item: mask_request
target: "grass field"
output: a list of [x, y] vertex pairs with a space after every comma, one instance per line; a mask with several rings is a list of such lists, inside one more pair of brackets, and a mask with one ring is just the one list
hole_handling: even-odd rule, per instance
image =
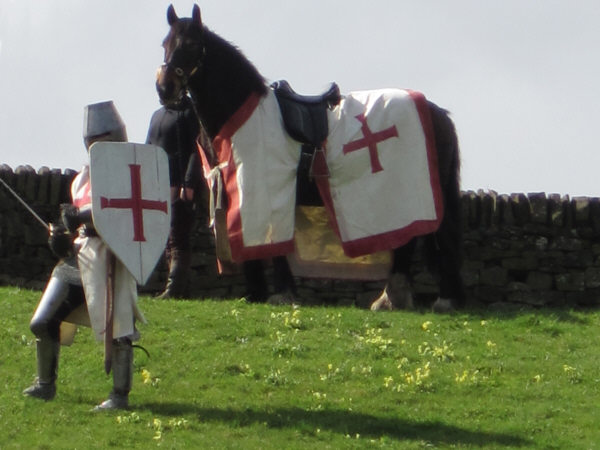
[[2, 347], [0, 354], [0, 449], [185, 448], [277, 449], [288, 448], [540, 448], [577, 449], [600, 448], [598, 343], [600, 336], [600, 312], [560, 310], [469, 311], [442, 316], [420, 311], [379, 313], [352, 308], [300, 307], [247, 304], [240, 300], [218, 301], [164, 301], [143, 297], [139, 301], [149, 323], [141, 326], [141, 343], [151, 355], [137, 350], [130, 410], [99, 413], [89, 411], [109, 393], [112, 381], [103, 373], [103, 349], [88, 329], [81, 328], [73, 345], [62, 349], [56, 398], [49, 403], [23, 397], [21, 392], [35, 376], [35, 343], [27, 325], [41, 293], [8, 287], [0, 289], [4, 321], [0, 331]]

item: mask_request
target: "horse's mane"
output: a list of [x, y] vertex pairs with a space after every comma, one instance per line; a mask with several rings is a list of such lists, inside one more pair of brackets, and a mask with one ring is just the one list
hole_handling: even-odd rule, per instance
[[256, 68], [243, 54], [238, 48], [204, 26], [204, 35], [205, 55], [201, 65], [201, 72], [197, 79], [190, 80], [192, 95], [209, 134], [214, 137], [227, 120], [241, 106], [251, 93], [266, 94], [267, 90], [266, 81]]

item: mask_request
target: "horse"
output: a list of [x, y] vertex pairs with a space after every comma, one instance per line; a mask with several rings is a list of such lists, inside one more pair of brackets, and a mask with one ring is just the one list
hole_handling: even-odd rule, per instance
[[[257, 69], [243, 54], [239, 49], [203, 25], [199, 6], [194, 4], [191, 17], [179, 18], [171, 4], [167, 10], [168, 33], [163, 42], [164, 60], [157, 73], [156, 87], [162, 104], [178, 101], [183, 95], [190, 95], [202, 128], [211, 140], [217, 138], [225, 125], [231, 121], [250, 98], [264, 98], [271, 88]], [[433, 311], [446, 312], [465, 306], [465, 295], [460, 272], [462, 257], [462, 224], [460, 194], [460, 165], [458, 139], [454, 124], [447, 111], [427, 100], [426, 104], [433, 131], [443, 215], [437, 228], [422, 236], [416, 236], [393, 250], [392, 266], [387, 283], [381, 294], [371, 305], [371, 309], [412, 308], [410, 264], [417, 240], [424, 236], [426, 242], [428, 266], [439, 276], [439, 296], [433, 304]], [[294, 280], [284, 256], [278, 256], [273, 259], [276, 292], [295, 292]], [[261, 262], [251, 258], [243, 266], [251, 290], [262, 295], [266, 290]], [[310, 201], [315, 201], [316, 191], [310, 181], [298, 182], [298, 198], [306, 197]]]

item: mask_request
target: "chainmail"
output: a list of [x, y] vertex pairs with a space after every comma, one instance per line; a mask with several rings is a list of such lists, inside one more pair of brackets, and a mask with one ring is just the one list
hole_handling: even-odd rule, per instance
[[77, 256], [71, 256], [61, 260], [53, 269], [52, 276], [64, 281], [69, 284], [78, 286], [82, 286], [81, 277], [77, 262]]

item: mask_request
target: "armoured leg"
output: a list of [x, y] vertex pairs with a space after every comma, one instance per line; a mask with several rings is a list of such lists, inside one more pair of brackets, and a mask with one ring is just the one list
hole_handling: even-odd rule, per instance
[[131, 389], [132, 384], [133, 364], [133, 349], [131, 340], [128, 338], [120, 338], [113, 341], [112, 356], [113, 388], [109, 396], [109, 398], [93, 409], [97, 411], [115, 409], [124, 409], [128, 408], [128, 395]]
[[33, 384], [22, 392], [23, 394], [29, 396], [45, 400], [49, 400], [53, 399], [56, 393], [56, 386], [55, 382], [57, 377], [58, 359], [60, 346], [59, 342], [48, 338], [42, 339], [36, 339], [37, 363], [37, 376]]
[[46, 400], [54, 398], [56, 391], [55, 383], [57, 376], [58, 362], [60, 346], [59, 339], [59, 330], [61, 321], [73, 310], [83, 302], [83, 295], [81, 287], [71, 285], [56, 277], [52, 277], [48, 283], [32, 319], [29, 327], [36, 336], [37, 376], [33, 384], [22, 392], [25, 395]]

